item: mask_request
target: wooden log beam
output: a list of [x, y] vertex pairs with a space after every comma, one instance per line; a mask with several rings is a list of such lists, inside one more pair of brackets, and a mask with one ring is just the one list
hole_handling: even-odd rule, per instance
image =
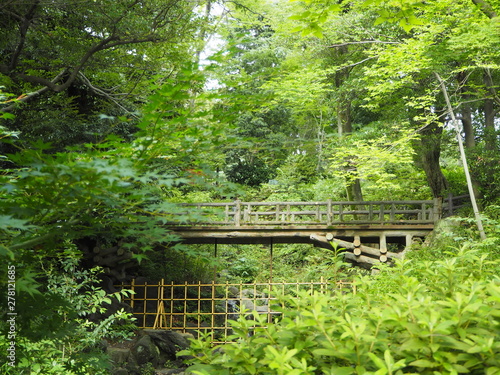
[[361, 252], [379, 257], [381, 254], [380, 250], [375, 248], [362, 245], [357, 246], [353, 243], [342, 240], [328, 236], [332, 240], [327, 240], [327, 236], [324, 236], [312, 234], [310, 237], [311, 240], [319, 242], [333, 242], [346, 249], [350, 250], [359, 249]]
[[354, 239], [353, 245], [357, 248], [361, 246], [361, 240], [359, 235], [356, 235]]
[[380, 264], [380, 261], [377, 259], [362, 255], [358, 256], [356, 256], [351, 253], [347, 252], [343, 254], [347, 260], [353, 261], [359, 263], [365, 263], [371, 265], [375, 265]]
[[334, 238], [332, 234], [330, 232], [324, 236], [315, 234], [310, 235], [310, 239], [315, 242], [323, 244], [333, 249], [330, 243], [333, 242], [339, 245], [339, 246], [348, 250], [352, 250], [354, 252], [352, 254], [356, 257], [362, 256], [363, 253], [374, 256], [379, 260], [383, 262], [387, 262], [388, 260], [396, 258], [400, 259], [402, 257], [401, 254], [390, 252], [382, 253], [379, 249], [367, 246], [361, 245], [359, 247], [355, 247], [353, 243], [338, 239]]

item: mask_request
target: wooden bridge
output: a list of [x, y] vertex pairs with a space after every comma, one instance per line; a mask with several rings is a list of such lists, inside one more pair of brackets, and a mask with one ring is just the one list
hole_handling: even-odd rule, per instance
[[345, 249], [345, 259], [355, 262], [370, 265], [402, 257], [407, 249], [416, 241], [422, 241], [433, 229], [436, 222], [446, 213], [452, 213], [466, 196], [439, 200], [340, 202], [329, 200], [321, 202], [245, 202], [239, 201], [219, 203], [196, 203], [180, 204], [187, 210], [170, 218], [168, 226], [188, 244], [212, 243], [216, 244], [267, 244], [271, 245], [279, 243], [307, 243], [333, 250], [335, 246]]

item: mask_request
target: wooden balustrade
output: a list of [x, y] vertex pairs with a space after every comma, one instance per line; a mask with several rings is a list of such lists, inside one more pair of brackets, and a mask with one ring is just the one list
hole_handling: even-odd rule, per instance
[[[195, 223], [199, 225], [256, 226], [283, 225], [331, 225], [347, 223], [358, 224], [364, 223], [377, 224], [432, 224], [441, 217], [442, 204], [438, 199], [432, 200], [384, 201], [349, 202], [338, 202], [330, 200], [319, 202], [244, 202], [237, 200], [233, 202], [215, 203], [186, 203], [180, 205], [186, 208], [185, 212], [172, 214], [170, 223], [180, 225], [191, 225]], [[183, 216], [183, 220], [176, 220], [174, 216]]]

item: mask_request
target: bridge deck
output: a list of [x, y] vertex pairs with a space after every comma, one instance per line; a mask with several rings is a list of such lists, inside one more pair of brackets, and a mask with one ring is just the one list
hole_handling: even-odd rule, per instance
[[168, 225], [170, 229], [181, 237], [184, 243], [193, 244], [207, 243], [218, 244], [266, 244], [289, 243], [307, 243], [326, 248], [333, 249], [335, 243], [346, 250], [346, 256], [354, 261], [371, 264], [399, 257], [417, 239], [422, 239], [433, 230], [435, 222], [440, 218], [442, 204], [437, 200], [353, 202], [334, 202], [330, 200], [322, 202], [248, 202], [202, 203], [181, 204], [187, 209], [182, 213], [176, 213]]
[[383, 234], [388, 237], [405, 237], [409, 234], [415, 237], [424, 237], [433, 230], [434, 224], [402, 225], [376, 225], [378, 224], [362, 225], [356, 224], [354, 225], [333, 225], [329, 226], [321, 225], [314, 225], [264, 226], [204, 226], [200, 225], [192, 226], [188, 226], [170, 227], [170, 229], [180, 236], [185, 243], [192, 244], [212, 243], [225, 244], [267, 244], [271, 242], [276, 243], [314, 243], [310, 236], [314, 235], [325, 236], [330, 233], [334, 238], [350, 238], [355, 236], [366, 237], [378, 237]]

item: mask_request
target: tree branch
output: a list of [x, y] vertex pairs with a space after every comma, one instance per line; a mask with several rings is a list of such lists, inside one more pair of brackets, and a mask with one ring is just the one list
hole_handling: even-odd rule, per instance
[[79, 76], [79, 77], [88, 88], [93, 92], [98, 95], [102, 96], [111, 101], [120, 108], [127, 113], [132, 116], [138, 118], [138, 116], [134, 114], [121, 105], [120, 103], [109, 94], [103, 90], [99, 88], [94, 86], [86, 76], [81, 72], [80, 71]]
[[491, 5], [487, 1], [483, 0], [471, 0], [477, 7], [478, 5], [479, 10], [489, 18], [492, 19], [498, 17], [498, 15]]
[[359, 44], [402, 44], [399, 42], [384, 41], [376, 40], [368, 40], [364, 41], [357, 41], [347, 42], [336, 44], [327, 47], [330, 48], [343, 47], [345, 46]]
[[8, 69], [13, 71], [17, 65], [18, 60], [21, 53], [24, 47], [25, 42], [27, 33], [34, 16], [37, 6], [38, 8], [39, 0], [36, 0], [23, 18], [21, 23], [19, 27], [20, 35], [20, 40], [12, 56]]
[[[47, 86], [44, 87], [36, 91], [32, 92], [17, 99], [15, 101], [13, 104], [8, 106], [9, 107], [0, 108], [0, 112], [10, 112], [15, 109], [16, 105], [21, 102], [26, 102], [34, 98], [35, 97], [40, 95], [47, 91], [51, 89]], [[51, 84], [55, 84], [67, 73], [67, 69], [63, 69], [52, 81], [50, 81]]]
[[489, 68], [485, 69], [485, 74], [487, 82], [487, 89], [490, 93], [492, 97], [493, 100], [498, 104], [500, 104], [500, 99], [494, 87], [493, 80], [491, 74], [491, 72]]
[[344, 69], [345, 69], [353, 67], [361, 64], [369, 60], [376, 58], [378, 58], [378, 56], [372, 56], [367, 58], [366, 58], [360, 61], [351, 64], [345, 65], [343, 65], [339, 68]]
[[226, 2], [231, 3], [232, 3], [236, 6], [246, 10], [255, 15], [257, 15], [263, 18], [263, 19], [267, 19], [268, 17], [261, 13], [255, 11], [251, 9], [245, 5], [237, 1], [230, 1], [232, 0]]
[[42, 85], [47, 87], [54, 92], [61, 92], [67, 89], [75, 80], [80, 72], [91, 57], [98, 52], [104, 50], [112, 48], [121, 45], [142, 43], [149, 42], [158, 42], [160, 39], [153, 35], [140, 39], [119, 40], [119, 37], [113, 36], [104, 39], [100, 42], [89, 49], [80, 60], [77, 66], [71, 69], [71, 73], [64, 83], [58, 85], [56, 80], [49, 80], [42, 77], [28, 75], [21, 73], [17, 74], [16, 77], [33, 84]]

